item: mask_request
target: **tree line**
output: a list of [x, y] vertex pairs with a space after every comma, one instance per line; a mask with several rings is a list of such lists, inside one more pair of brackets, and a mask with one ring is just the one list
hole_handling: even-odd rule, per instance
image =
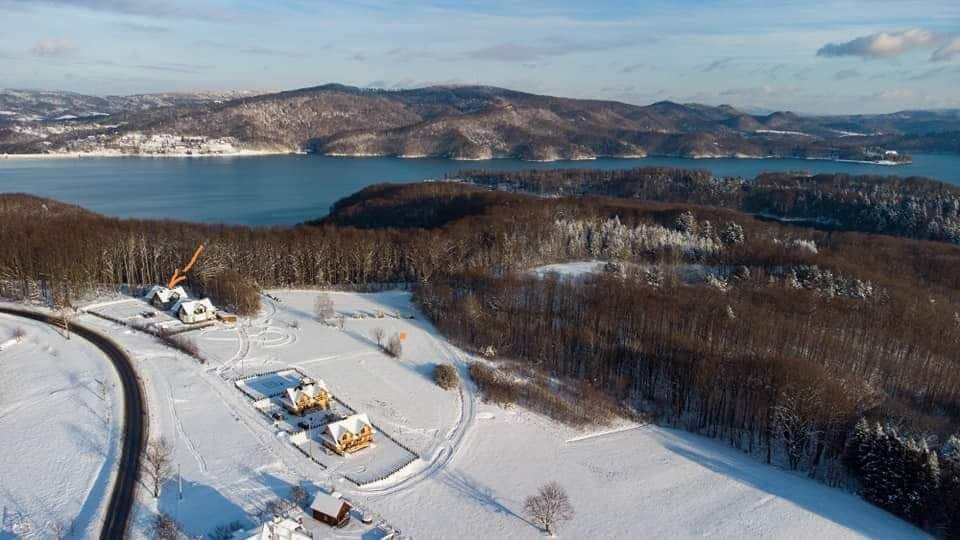
[[472, 183], [498, 189], [507, 189], [543, 195], [566, 195], [599, 194], [618, 197], [722, 206], [783, 219], [799, 219], [822, 227], [960, 243], [960, 188], [930, 179], [838, 174], [765, 173], [750, 181], [737, 177], [715, 177], [707, 171], [664, 168], [636, 168], [619, 170], [562, 169], [552, 170], [500, 171], [466, 170], [448, 176]]

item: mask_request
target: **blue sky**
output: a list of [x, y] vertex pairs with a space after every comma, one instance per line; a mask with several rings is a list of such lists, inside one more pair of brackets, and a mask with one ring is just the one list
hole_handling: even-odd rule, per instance
[[960, 107], [960, 0], [794, 0], [553, 1], [471, 0], [329, 2], [285, 0], [0, 0], [3, 19], [0, 41], [0, 87], [55, 89], [101, 94], [234, 89], [279, 90], [333, 82], [362, 86], [404, 88], [438, 84], [485, 84], [554, 95], [615, 100], [643, 104], [665, 99], [815, 113], [886, 112], [904, 109]]

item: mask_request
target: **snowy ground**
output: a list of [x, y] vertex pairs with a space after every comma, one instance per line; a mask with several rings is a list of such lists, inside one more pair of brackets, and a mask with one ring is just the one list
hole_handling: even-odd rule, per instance
[[[316, 321], [311, 313], [317, 291], [270, 291], [280, 302], [265, 298], [262, 314], [235, 326], [221, 325], [189, 333], [208, 360], [205, 365], [161, 345], [152, 337], [86, 314], [81, 319], [111, 333], [136, 357], [149, 397], [152, 432], [172, 442], [183, 479], [183, 499], [179, 499], [173, 482], [157, 502], [143, 492], [137, 514], [139, 536], [147, 520], [158, 508], [176, 516], [194, 536], [233, 520], [252, 526], [268, 501], [288, 494], [291, 485], [301, 485], [309, 491], [336, 489], [358, 506], [415, 538], [541, 538], [541, 534], [522, 515], [522, 500], [545, 481], [556, 480], [568, 489], [577, 516], [560, 530], [562, 537], [580, 538], [673, 537], [769, 538], [922, 537], [920, 531], [848, 494], [768, 466], [716, 442], [685, 433], [648, 426], [597, 434], [578, 432], [521, 409], [505, 410], [479, 402], [470, 383], [459, 392], [439, 390], [430, 377], [438, 362], [452, 363], [465, 375], [467, 356], [441, 338], [412, 305], [408, 292], [330, 293], [338, 313], [347, 316], [343, 331]], [[307, 458], [232, 382], [238, 377], [292, 367], [326, 382], [332, 393], [422, 457], [388, 479], [360, 488], [342, 477], [364, 466], [364, 451], [327, 469]], [[407, 335], [401, 360], [382, 354], [370, 334], [376, 328]], [[349, 530], [330, 532], [339, 538], [368, 538], [373, 527], [354, 524]], [[378, 311], [402, 316], [371, 317]]]
[[[44, 324], [0, 314], [0, 468], [0, 538], [55, 538], [56, 525], [61, 523], [70, 538], [89, 538], [98, 536], [102, 513], [108, 500], [121, 437], [122, 398], [117, 377], [108, 358], [93, 346], [78, 338], [67, 341], [59, 332]], [[22, 328], [27, 334], [20, 342], [9, 339], [15, 328]]]
[[556, 274], [561, 277], [570, 278], [574, 278], [590, 274], [602, 272], [605, 261], [595, 260], [588, 261], [581, 261], [543, 265], [532, 269], [531, 272], [539, 276], [545, 276], [551, 274]]

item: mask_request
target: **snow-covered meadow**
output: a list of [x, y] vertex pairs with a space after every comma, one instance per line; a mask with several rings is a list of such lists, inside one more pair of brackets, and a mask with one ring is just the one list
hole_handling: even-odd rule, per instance
[[[96, 348], [78, 337], [68, 341], [61, 332], [45, 324], [0, 314], [0, 538], [56, 538], [59, 534], [72, 538], [98, 537], [102, 513], [109, 497], [115, 465], [120, 449], [122, 402], [118, 379], [108, 358]], [[18, 328], [25, 332], [21, 339], [12, 338]]]
[[[286, 496], [294, 484], [311, 491], [335, 489], [367, 513], [415, 538], [542, 538], [523, 512], [523, 499], [547, 481], [556, 480], [568, 490], [576, 512], [574, 519], [560, 528], [560, 536], [574, 538], [676, 537], [907, 538], [925, 536], [919, 530], [849, 494], [763, 464], [714, 440], [652, 426], [626, 426], [605, 434], [577, 431], [522, 409], [504, 409], [481, 402], [469, 381], [458, 391], [443, 391], [432, 380], [433, 367], [440, 362], [455, 365], [465, 381], [469, 356], [447, 342], [413, 306], [408, 292], [396, 291], [369, 294], [330, 292], [336, 312], [344, 317], [343, 329], [317, 321], [312, 310], [318, 291], [270, 290], [259, 316], [188, 333], [208, 361], [204, 364], [162, 345], [150, 336], [86, 314], [80, 319], [107, 332], [121, 342], [135, 358], [148, 393], [152, 434], [171, 441], [182, 478], [183, 498], [178, 498], [176, 482], [171, 482], [157, 502], [144, 490], [137, 514], [137, 534], [143, 537], [148, 518], [159, 509], [173, 515], [195, 536], [234, 520], [253, 527], [269, 501]], [[293, 447], [288, 433], [272, 424], [233, 383], [237, 378], [291, 367], [326, 382], [332, 393], [421, 456], [388, 479], [361, 488], [343, 478], [345, 473], [362, 471], [374, 454], [364, 451], [324, 468]], [[400, 359], [386, 356], [377, 345], [374, 329], [383, 328], [385, 335], [406, 334]], [[373, 526], [354, 525], [331, 533], [340, 538], [370, 537]]]

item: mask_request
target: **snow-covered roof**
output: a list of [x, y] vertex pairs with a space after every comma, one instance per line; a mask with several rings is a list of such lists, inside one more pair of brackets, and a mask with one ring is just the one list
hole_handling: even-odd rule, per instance
[[321, 492], [319, 492], [316, 496], [311, 504], [310, 508], [325, 515], [334, 517], [338, 516], [343, 506], [346, 502], [341, 499], [338, 493], [329, 494]]
[[288, 388], [286, 391], [287, 396], [291, 403], [296, 404], [302, 394], [307, 396], [307, 397], [312, 399], [319, 395], [322, 391], [327, 390], [327, 386], [323, 380], [317, 380], [311, 383], [299, 385], [293, 388]]
[[311, 536], [307, 532], [297, 521], [290, 518], [275, 518], [274, 520], [263, 525], [260, 536], [260, 540], [311, 540]]
[[358, 434], [364, 425], [372, 426], [366, 413], [361, 413], [352, 415], [336, 422], [332, 422], [326, 426], [326, 431], [335, 441], [339, 441], [344, 432], [349, 432], [354, 435]]
[[178, 302], [174, 307], [174, 311], [178, 312], [182, 309], [187, 313], [194, 313], [197, 308], [201, 306], [208, 312], [213, 312], [215, 309], [211, 301], [207, 298], [200, 300], [187, 300]]
[[166, 303], [172, 300], [186, 300], [188, 296], [184, 289], [179, 286], [172, 289], [162, 286], [153, 286], [145, 297], [151, 301], [155, 296], [159, 298], [161, 302]]
[[265, 523], [259, 528], [250, 530], [235, 532], [231, 538], [233, 540], [311, 540], [312, 536], [304, 529], [298, 521], [288, 517], [274, 517], [272, 520]]

